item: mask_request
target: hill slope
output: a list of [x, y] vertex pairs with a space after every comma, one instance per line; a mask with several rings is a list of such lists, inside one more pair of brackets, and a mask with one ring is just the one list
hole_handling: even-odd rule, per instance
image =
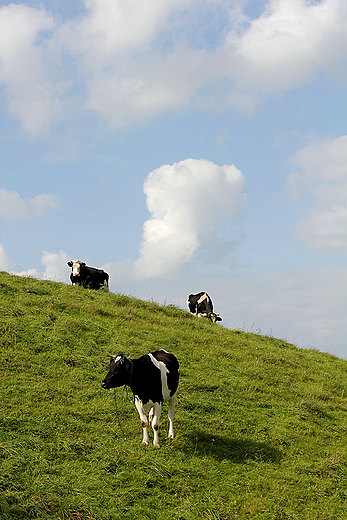
[[[0, 519], [118, 520], [269, 519], [342, 519], [347, 517], [346, 457], [347, 401], [346, 361], [312, 350], [303, 350], [274, 338], [225, 329], [173, 307], [165, 307], [117, 294], [90, 291], [57, 283], [13, 276], [3, 272], [0, 276], [0, 329], [1, 347], [0, 370]], [[167, 407], [163, 411], [160, 431], [161, 449], [141, 446], [141, 425], [134, 405], [129, 403], [123, 388], [117, 389], [118, 419], [116, 415], [113, 390], [105, 391], [99, 386], [108, 368], [107, 354], [124, 353], [133, 358], [160, 347], [172, 352], [179, 358], [181, 376], [175, 423], [176, 440], [167, 441]]]

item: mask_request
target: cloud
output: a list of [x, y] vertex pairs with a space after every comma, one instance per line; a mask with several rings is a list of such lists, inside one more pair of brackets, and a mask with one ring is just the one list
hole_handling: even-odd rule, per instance
[[324, 351], [332, 351], [343, 357], [347, 358], [346, 340], [347, 324], [345, 319], [346, 311], [346, 298], [347, 268], [329, 269], [318, 268], [300, 271], [294, 270], [260, 275], [256, 274], [240, 274], [232, 277], [232, 282], [228, 287], [233, 286], [233, 298], [228, 298], [228, 292], [223, 286], [223, 279], [216, 283], [215, 300], [217, 296], [221, 303], [217, 310], [230, 327], [238, 326], [255, 332], [260, 328], [263, 334], [272, 334], [304, 347], [317, 348]]
[[19, 276], [28, 277], [39, 278], [41, 277], [40, 274], [36, 268], [29, 268], [31, 269], [20, 271], [11, 271], [12, 274]]
[[88, 81], [88, 99], [85, 105], [87, 109], [96, 111], [101, 118], [105, 120], [111, 130], [153, 117], [164, 111], [186, 109], [191, 105], [194, 94], [207, 77], [209, 68], [207, 64], [204, 51], [194, 52], [185, 51], [182, 55], [174, 53], [168, 56], [152, 55], [143, 59], [143, 63], [129, 57], [126, 63], [126, 70], [124, 70], [124, 64], [120, 64], [113, 73], [103, 74], [94, 74]]
[[187, 159], [171, 165], [164, 165], [150, 173], [144, 183], [144, 192], [147, 197], [146, 204], [151, 216], [143, 225], [143, 240], [141, 245], [139, 258], [134, 262], [134, 275], [138, 278], [173, 276], [180, 272], [193, 258], [199, 250], [203, 250], [212, 242], [217, 245], [218, 223], [223, 220], [233, 224], [239, 212], [240, 200], [246, 189], [245, 177], [233, 164], [220, 167], [208, 160]]
[[14, 271], [19, 268], [18, 267], [16, 263], [8, 257], [6, 253], [5, 248], [1, 242], [0, 245], [0, 270], [10, 272]]
[[19, 276], [26, 276], [68, 283], [69, 281], [70, 270], [66, 265], [71, 257], [65, 252], [61, 250], [57, 253], [50, 253], [46, 251], [42, 251], [41, 262], [46, 268], [42, 274], [35, 268], [30, 268], [26, 270], [21, 270], [19, 265], [16, 262], [9, 258], [2, 243], [0, 243], [0, 271], [3, 270]]
[[65, 252], [60, 249], [59, 253], [50, 253], [46, 251], [42, 251], [41, 263], [45, 265], [45, 270], [42, 275], [42, 278], [55, 281], [60, 281], [68, 283], [69, 280], [70, 270], [67, 265], [67, 262], [72, 258]]
[[200, 109], [237, 107], [246, 112], [255, 111], [259, 96], [300, 86], [314, 79], [316, 73], [323, 70], [333, 75], [346, 74], [347, 4], [342, 0], [323, 0], [319, 2], [304, 0], [271, 0], [266, 4], [264, 12], [257, 18], [249, 19], [241, 9], [242, 3], [192, 0], [154, 0], [146, 4], [137, 0], [85, 0], [85, 11], [77, 18], [63, 23], [44, 10], [12, 4], [0, 8], [0, 81], [6, 85], [10, 113], [19, 119], [24, 130], [33, 138], [47, 131], [50, 124], [87, 110], [95, 112], [113, 130], [157, 115], [166, 110], [184, 110], [193, 106]]
[[[224, 5], [226, 21], [229, 12], [229, 23], [215, 29], [217, 43], [212, 50], [207, 35], [202, 39], [197, 20], [192, 23], [192, 12], [204, 19], [213, 18], [218, 10], [215, 3], [196, 2], [200, 9], [190, 11], [190, 5], [174, 2], [154, 2], [149, 12], [143, 13], [137, 2], [116, 1], [112, 7], [108, 1], [93, 0], [88, 15], [77, 27], [72, 25], [75, 39], [82, 32], [75, 47], [84, 55], [84, 65], [87, 78], [88, 98], [85, 107], [96, 111], [102, 119], [106, 120], [111, 130], [156, 115], [162, 111], [182, 109], [195, 105], [200, 109], [236, 107], [245, 112], [255, 111], [259, 94], [267, 94], [303, 85], [312, 79], [319, 70], [335, 71], [345, 58], [344, 50], [347, 42], [347, 30], [343, 20], [347, 21], [347, 6], [339, 0], [324, 0], [316, 4], [305, 0], [272, 0], [266, 6], [265, 12], [258, 18], [250, 20], [231, 2]], [[132, 7], [132, 19], [128, 19], [130, 3]], [[166, 35], [167, 44], [163, 46], [164, 30]], [[191, 35], [187, 40], [181, 36], [185, 33]], [[125, 30], [116, 30], [119, 23]]]
[[23, 128], [31, 137], [36, 137], [46, 130], [51, 122], [57, 118], [62, 106], [59, 97], [62, 91], [60, 81], [56, 79], [52, 64], [55, 60], [54, 55], [48, 48], [47, 43], [48, 34], [56, 28], [52, 16], [45, 12], [43, 8], [37, 9], [22, 5], [11, 4], [7, 6], [0, 7], [0, 83], [5, 83], [8, 100], [9, 112], [20, 120]]
[[[270, 0], [266, 5], [264, 13], [260, 17], [253, 20], [249, 20], [242, 30], [231, 30], [226, 38], [224, 50], [228, 52], [230, 67], [229, 72], [236, 82], [238, 92], [244, 90], [255, 93], [269, 93], [302, 85], [311, 80], [318, 70], [326, 70], [331, 71], [337, 63], [345, 60], [344, 50], [347, 40], [347, 32], [345, 23], [347, 16], [347, 7], [344, 1], [336, 0], [323, 0], [319, 2], [313, 2], [305, 0]], [[236, 72], [230, 71], [232, 67]]]
[[76, 52], [89, 54], [84, 66], [88, 67], [87, 60], [91, 66], [109, 65], [114, 57], [121, 54], [146, 50], [150, 49], [154, 38], [168, 23], [168, 18], [173, 12], [188, 8], [193, 0], [154, 0], [145, 4], [140, 0], [85, 0], [86, 12], [83, 19], [75, 21], [71, 21], [59, 29], [64, 39], [69, 42], [70, 47]]
[[287, 191], [292, 198], [298, 198], [304, 191], [310, 195], [312, 202], [312, 207], [308, 216], [301, 220], [292, 232], [291, 237], [296, 240], [303, 243], [312, 249], [335, 253], [347, 253], [347, 135], [336, 139], [315, 142], [299, 150], [289, 159], [290, 163], [295, 165], [298, 169], [290, 174], [287, 179]]
[[34, 220], [41, 217], [46, 216], [48, 212], [57, 208], [59, 204], [59, 197], [54, 195], [45, 194], [37, 195], [31, 199], [22, 199], [19, 193], [15, 191], [10, 192], [0, 188], [0, 217], [5, 218], [14, 222], [17, 223], [21, 221], [27, 221]]

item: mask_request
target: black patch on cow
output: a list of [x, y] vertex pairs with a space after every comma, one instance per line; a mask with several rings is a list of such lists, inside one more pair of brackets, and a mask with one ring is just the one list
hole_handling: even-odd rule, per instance
[[74, 276], [71, 272], [70, 276], [70, 280], [72, 284], [80, 285], [81, 283], [81, 277], [79, 276]]

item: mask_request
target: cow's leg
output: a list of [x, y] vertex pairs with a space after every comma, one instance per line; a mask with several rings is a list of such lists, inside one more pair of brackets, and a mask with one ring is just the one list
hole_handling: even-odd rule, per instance
[[152, 426], [152, 424], [154, 413], [154, 407], [152, 407], [149, 413], [149, 422]]
[[155, 403], [153, 407], [154, 411], [154, 413], [151, 425], [154, 433], [154, 438], [153, 442], [154, 446], [160, 447], [158, 431], [159, 429], [159, 421], [161, 413], [162, 405], [158, 403]]
[[168, 437], [173, 439], [174, 437], [174, 433], [173, 424], [175, 413], [175, 403], [177, 395], [177, 391], [169, 400], [168, 405], [169, 429], [168, 436]]
[[135, 405], [139, 414], [143, 430], [143, 438], [142, 443], [146, 445], [148, 445], [149, 441], [147, 427], [148, 423], [146, 415], [144, 412], [143, 408], [142, 403], [139, 399], [135, 399]]

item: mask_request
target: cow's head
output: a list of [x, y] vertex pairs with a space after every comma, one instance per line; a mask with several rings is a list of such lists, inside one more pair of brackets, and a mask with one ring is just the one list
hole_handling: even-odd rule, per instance
[[116, 356], [110, 356], [110, 363], [108, 372], [106, 376], [102, 382], [101, 381], [101, 386], [106, 389], [118, 387], [127, 384], [130, 378], [132, 371], [132, 364], [131, 360], [127, 359], [125, 355], [121, 354]]
[[209, 319], [214, 323], [217, 321], [222, 321], [222, 318], [217, 314], [213, 312], [208, 313], [204, 312], [206, 313], [200, 313], [199, 312], [198, 317], [205, 317]]
[[214, 323], [217, 321], [222, 321], [222, 318], [219, 316], [220, 315], [213, 312], [212, 312], [208, 314], [208, 318]]
[[86, 265], [85, 263], [78, 260], [72, 260], [66, 263], [70, 267], [72, 267], [72, 275], [75, 277], [80, 277], [81, 267], [83, 267]]

